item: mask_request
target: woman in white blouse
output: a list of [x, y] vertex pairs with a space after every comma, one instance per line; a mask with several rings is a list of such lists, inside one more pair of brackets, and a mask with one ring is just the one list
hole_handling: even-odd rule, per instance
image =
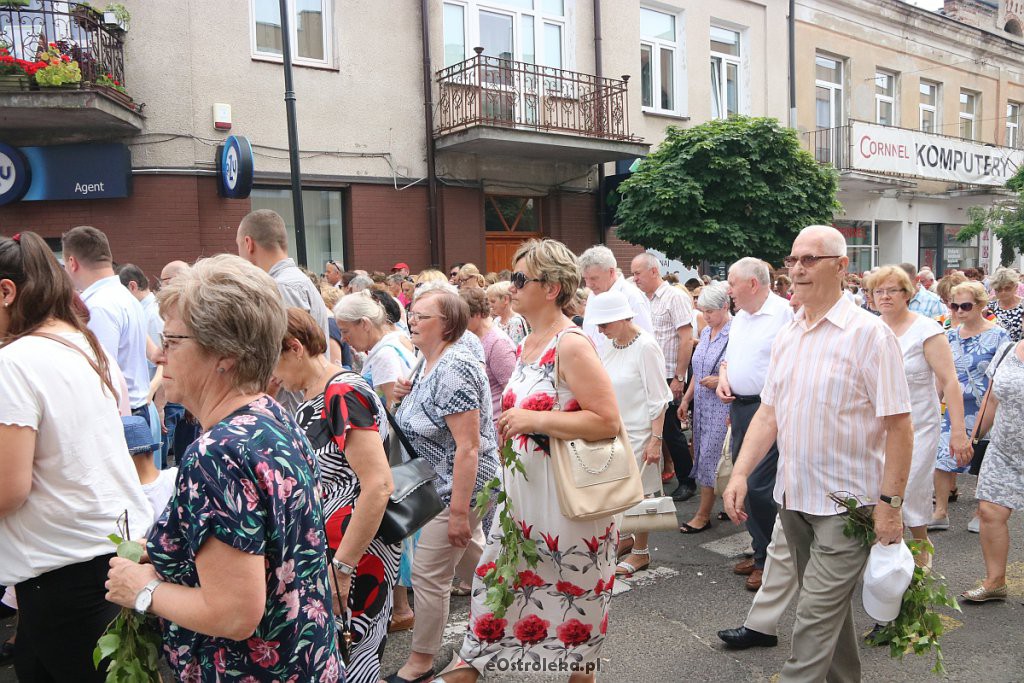
[[[586, 312], [586, 323], [596, 325], [598, 330], [612, 341], [602, 356], [602, 362], [609, 374], [632, 448], [641, 468], [645, 495], [658, 495], [661, 490], [662, 431], [665, 410], [672, 399], [672, 394], [664, 379], [665, 358], [659, 344], [652, 335], [642, 330], [631, 321], [634, 314], [625, 296], [618, 292], [610, 291], [589, 297]], [[630, 553], [619, 564], [616, 571], [618, 575], [628, 576], [649, 566], [650, 558], [647, 533], [637, 533]]]

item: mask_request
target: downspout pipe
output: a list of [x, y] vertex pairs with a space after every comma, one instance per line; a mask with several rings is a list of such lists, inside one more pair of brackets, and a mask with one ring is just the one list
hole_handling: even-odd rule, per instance
[[[604, 163], [597, 163], [597, 193], [596, 197], [598, 244], [606, 244], [606, 232], [605, 228], [607, 208], [604, 196], [605, 186], [605, 176]], [[602, 87], [601, 80], [603, 76], [602, 55], [602, 39], [601, 0], [593, 0], [594, 28], [595, 73], [598, 83], [598, 88]]]
[[793, 129], [797, 129], [796, 77], [795, 54], [795, 32], [796, 28], [795, 15], [795, 0], [789, 0], [788, 28], [789, 78], [789, 127]]
[[435, 167], [435, 150], [434, 137], [432, 77], [429, 26], [429, 0], [421, 0], [421, 30], [423, 73], [425, 139], [426, 151], [428, 203], [427, 210], [431, 265], [443, 268], [443, 241], [439, 224], [437, 207], [438, 201], [438, 185]]

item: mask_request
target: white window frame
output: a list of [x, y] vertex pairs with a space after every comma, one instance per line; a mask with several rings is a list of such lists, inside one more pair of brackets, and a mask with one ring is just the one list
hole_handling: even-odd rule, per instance
[[[923, 121], [925, 112], [930, 112], [932, 115], [933, 126], [929, 133], [936, 134], [941, 131], [941, 84], [937, 82], [925, 79], [921, 79], [919, 83], [918, 94], [919, 114], [918, 129], [924, 132]], [[934, 104], [930, 105], [921, 102], [921, 85], [927, 85], [934, 88]]]
[[[897, 73], [884, 69], [876, 69], [875, 74], [875, 123], [882, 125], [881, 122], [881, 107], [884, 102], [891, 106], [891, 120], [888, 125], [895, 127], [899, 125], [899, 113], [897, 105], [897, 98], [899, 90], [899, 78]], [[886, 76], [891, 79], [893, 95], [883, 95], [878, 93], [878, 87], [877, 82], [879, 76]]]
[[[651, 70], [653, 106], [643, 105], [643, 94], [642, 73], [640, 77], [640, 95], [642, 112], [652, 114], [684, 117], [687, 110], [686, 94], [687, 96], [684, 52], [685, 46], [685, 35], [684, 12], [652, 4], [643, 4], [640, 8], [675, 17], [676, 40], [672, 42], [640, 35], [640, 47], [648, 46], [652, 52]], [[668, 109], [660, 107], [660, 95], [661, 69], [660, 55], [663, 48], [673, 52], [673, 64], [674, 78], [672, 83], [674, 108]]]
[[[720, 101], [727, 109], [727, 84], [726, 79], [728, 63], [737, 66], [737, 115], [749, 114], [748, 82], [747, 73], [747, 29], [727, 22], [715, 20], [711, 23], [711, 27], [738, 33], [739, 39], [739, 57], [713, 51], [709, 52], [711, 62], [718, 60], [717, 68], [719, 72]], [[728, 118], [728, 112], [722, 112], [725, 114], [719, 118]]]
[[[846, 111], [845, 95], [846, 59], [842, 57], [818, 51], [815, 55], [815, 60], [819, 57], [837, 62], [840, 68], [839, 83], [833, 83], [815, 78], [815, 87], [827, 88], [830, 92], [830, 105], [832, 109], [831, 123], [827, 128], [836, 128], [843, 125]], [[839, 115], [836, 117], [837, 109]], [[817, 128], [817, 118], [815, 122]]]
[[[1020, 124], [1021, 113], [1024, 106], [1019, 102], [1008, 100], [1007, 105], [1006, 132], [1005, 146], [1017, 149], [1022, 146]], [[1016, 117], [1011, 119], [1011, 108], [1016, 108]]]
[[[333, 0], [320, 0], [322, 5], [323, 29], [324, 59], [318, 60], [298, 56], [298, 25], [295, 8], [294, 0], [288, 0], [290, 43], [292, 51], [292, 63], [297, 66], [305, 66], [325, 68], [334, 68], [333, 31], [334, 20], [333, 5]], [[283, 56], [265, 52], [260, 52], [257, 45], [256, 28], [256, 0], [249, 0], [251, 47], [251, 57], [255, 60], [283, 63]]]
[[537, 65], [545, 66], [550, 61], [545, 53], [544, 34], [544, 24], [558, 25], [561, 30], [561, 43], [560, 68], [564, 70], [575, 70], [575, 38], [574, 34], [575, 18], [574, 0], [564, 0], [564, 14], [560, 16], [545, 12], [542, 0], [535, 0], [535, 10], [528, 10], [516, 7], [498, 0], [444, 0], [443, 4], [463, 6], [464, 10], [465, 60], [474, 56], [473, 48], [480, 45], [480, 12], [483, 11], [513, 16], [514, 61], [523, 62], [522, 18], [529, 15], [533, 18], [534, 44], [534, 58]]
[[961, 110], [961, 106], [960, 97], [958, 97], [957, 108], [958, 106], [958, 135], [963, 138], [963, 121], [971, 121], [971, 137], [965, 139], [977, 140], [978, 131], [977, 128], [977, 120], [978, 104], [980, 97], [980, 93], [964, 89], [960, 89], [960, 96], [965, 94], [973, 98], [973, 102], [972, 111], [968, 113]]

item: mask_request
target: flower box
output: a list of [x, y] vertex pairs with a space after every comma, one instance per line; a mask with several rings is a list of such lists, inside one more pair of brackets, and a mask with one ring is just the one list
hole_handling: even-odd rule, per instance
[[104, 85], [94, 84], [93, 86], [96, 91], [101, 93], [127, 107], [134, 110], [135, 106], [134, 101], [132, 97], [112, 87]]
[[0, 92], [20, 92], [30, 90], [30, 81], [28, 77], [23, 75], [0, 75]]
[[124, 33], [128, 30], [127, 24], [123, 20], [118, 17], [117, 13], [110, 11], [103, 11], [103, 22], [107, 28]]

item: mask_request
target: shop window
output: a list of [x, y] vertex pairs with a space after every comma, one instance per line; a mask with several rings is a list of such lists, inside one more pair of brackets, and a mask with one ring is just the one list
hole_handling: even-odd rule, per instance
[[897, 81], [897, 75], [888, 71], [877, 70], [875, 76], [875, 111], [876, 123], [888, 126], [894, 126], [898, 124], [896, 118], [897, 112], [896, 103]]
[[974, 140], [976, 133], [976, 123], [979, 94], [964, 90], [960, 90], [960, 110], [959, 115], [960, 133], [960, 137], [969, 140]]
[[542, 232], [541, 199], [536, 197], [527, 197], [488, 195], [485, 198], [485, 229], [489, 232], [514, 232], [537, 233]]
[[675, 114], [682, 112], [682, 35], [681, 16], [648, 8], [640, 7], [640, 31], [641, 93], [642, 107], [649, 112]]
[[[287, 0], [292, 56], [293, 62], [297, 65], [323, 66], [331, 64], [331, 0]], [[278, 61], [282, 59], [283, 44], [279, 0], [250, 0], [252, 23], [252, 52], [254, 57]]]
[[955, 269], [959, 270], [976, 267], [979, 263], [979, 239], [975, 237], [967, 242], [960, 242], [955, 238], [963, 226], [959, 225], [921, 223], [919, 227], [919, 251], [918, 268], [929, 267], [940, 277]]
[[711, 25], [711, 114], [713, 118], [726, 118], [740, 113], [742, 72], [741, 35], [739, 31]]
[[919, 87], [919, 128], [922, 132], [931, 133], [939, 133], [939, 116], [940, 84], [921, 79]]
[[[322, 273], [328, 260], [344, 264], [342, 210], [342, 193], [338, 190], [303, 189], [302, 194], [306, 244], [306, 254], [305, 263], [312, 272]], [[288, 231], [289, 255], [299, 263], [296, 247], [295, 226], [291, 189], [262, 187], [253, 189], [250, 197], [253, 210], [262, 209], [271, 209], [282, 215]]]

